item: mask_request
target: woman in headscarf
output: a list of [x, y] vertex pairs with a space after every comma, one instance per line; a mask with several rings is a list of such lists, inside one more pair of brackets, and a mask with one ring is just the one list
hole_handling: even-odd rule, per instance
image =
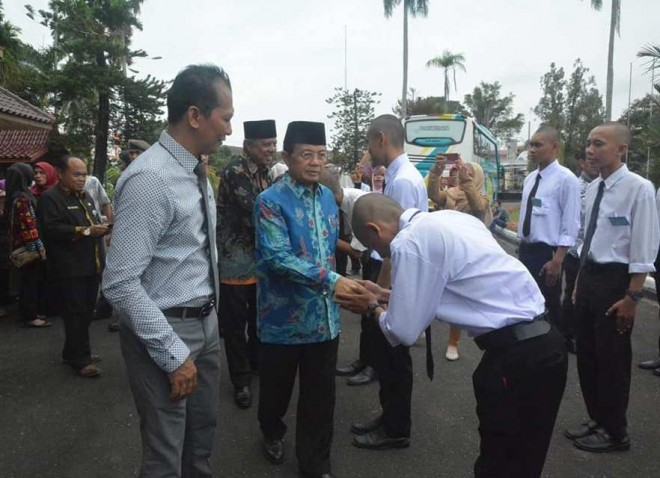
[[31, 189], [32, 193], [37, 199], [47, 190], [54, 186], [58, 183], [58, 177], [55, 169], [51, 164], [44, 162], [38, 162], [33, 166], [34, 176], [34, 184]]
[[[441, 155], [437, 155], [436, 162], [429, 173], [429, 180], [427, 190], [429, 198], [441, 209], [453, 210], [473, 215], [488, 226], [492, 219], [488, 197], [485, 191], [485, 175], [480, 165], [476, 163], [464, 163], [460, 158], [453, 167], [456, 172], [456, 184], [443, 191], [441, 185], [441, 179], [445, 166], [445, 158]], [[453, 361], [459, 359], [458, 346], [461, 335], [461, 329], [451, 326], [446, 354], [447, 360]]]
[[40, 309], [45, 305], [39, 296], [40, 284], [44, 276], [44, 270], [42, 262], [46, 260], [46, 251], [40, 237], [35, 211], [36, 207], [36, 199], [30, 189], [33, 179], [33, 170], [28, 164], [18, 163], [9, 167], [6, 174], [6, 191], [5, 214], [10, 226], [11, 251], [24, 246], [28, 250], [40, 252], [41, 260], [26, 265], [19, 269], [21, 278], [19, 309], [21, 317], [25, 326], [39, 328], [52, 326]]

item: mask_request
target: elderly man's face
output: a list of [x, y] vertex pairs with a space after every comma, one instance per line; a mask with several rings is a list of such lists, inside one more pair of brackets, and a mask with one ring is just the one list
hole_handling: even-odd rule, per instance
[[328, 161], [327, 156], [326, 146], [320, 145], [316, 145], [296, 144], [291, 154], [284, 153], [283, 156], [288, 167], [290, 176], [297, 182], [305, 186], [311, 186], [319, 181], [321, 172], [325, 167]]
[[246, 145], [248, 155], [260, 166], [264, 166], [274, 161], [277, 147], [277, 138], [271, 138], [269, 139], [258, 139], [249, 141]]

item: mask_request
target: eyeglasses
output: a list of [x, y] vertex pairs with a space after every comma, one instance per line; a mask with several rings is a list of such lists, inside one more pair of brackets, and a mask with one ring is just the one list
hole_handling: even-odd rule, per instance
[[310, 151], [304, 151], [298, 154], [302, 159], [306, 161], [310, 161], [316, 158], [321, 161], [326, 161], [328, 158], [327, 152], [323, 151], [317, 153]]

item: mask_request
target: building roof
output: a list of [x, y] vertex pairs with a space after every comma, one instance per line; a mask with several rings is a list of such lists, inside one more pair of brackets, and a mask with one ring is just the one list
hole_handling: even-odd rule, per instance
[[43, 156], [47, 153], [49, 140], [52, 130], [48, 129], [31, 129], [29, 130], [0, 130], [0, 163], [4, 163], [22, 161], [33, 161]]
[[52, 125], [54, 122], [54, 117], [26, 101], [4, 88], [0, 87], [0, 112], [10, 116], [48, 125]]

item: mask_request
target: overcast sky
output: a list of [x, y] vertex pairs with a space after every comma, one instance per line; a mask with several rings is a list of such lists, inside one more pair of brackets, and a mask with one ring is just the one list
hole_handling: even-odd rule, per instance
[[[281, 140], [288, 122], [295, 120], [324, 121], [330, 127], [327, 115], [332, 111], [325, 101], [337, 86], [344, 86], [344, 30], [348, 32], [348, 87], [382, 92], [381, 102], [376, 109], [377, 114], [390, 113], [401, 93], [402, 77], [402, 7], [388, 20], [383, 15], [382, 0], [186, 0], [145, 0], [140, 17], [144, 31], [134, 33], [133, 47], [146, 50], [151, 56], [162, 56], [161, 60], [138, 59], [135, 67], [143, 77], [148, 74], [170, 81], [182, 67], [192, 63], [211, 62], [223, 66], [232, 78], [235, 108], [234, 133], [226, 144], [240, 145], [243, 138], [242, 121], [275, 118]], [[587, 0], [430, 0], [428, 17], [411, 19], [409, 26], [409, 84], [422, 96], [441, 96], [443, 91], [442, 70], [425, 68], [425, 62], [445, 50], [465, 54], [467, 73], [457, 72], [458, 91], [451, 90], [450, 99], [461, 99], [481, 81], [500, 81], [504, 93], [512, 92], [516, 95], [515, 111], [525, 114], [534, 127], [539, 123], [530, 111], [538, 102], [541, 93], [539, 79], [553, 61], [570, 73], [575, 59], [579, 57], [595, 77], [600, 91], [604, 95], [605, 85], [610, 1], [606, 0], [603, 12], [594, 11]], [[646, 43], [660, 44], [660, 0], [623, 0], [621, 19], [621, 37], [616, 38], [615, 54], [613, 115], [616, 120], [628, 105], [629, 63], [633, 62], [632, 99], [638, 98], [650, 92], [651, 77], [636, 54]], [[38, 47], [50, 43], [48, 30], [25, 16], [24, 0], [4, 1], [6, 18], [22, 29], [22, 39]], [[46, 8], [48, 0], [31, 0], [34, 8]], [[527, 138], [525, 127], [519, 136]]]

